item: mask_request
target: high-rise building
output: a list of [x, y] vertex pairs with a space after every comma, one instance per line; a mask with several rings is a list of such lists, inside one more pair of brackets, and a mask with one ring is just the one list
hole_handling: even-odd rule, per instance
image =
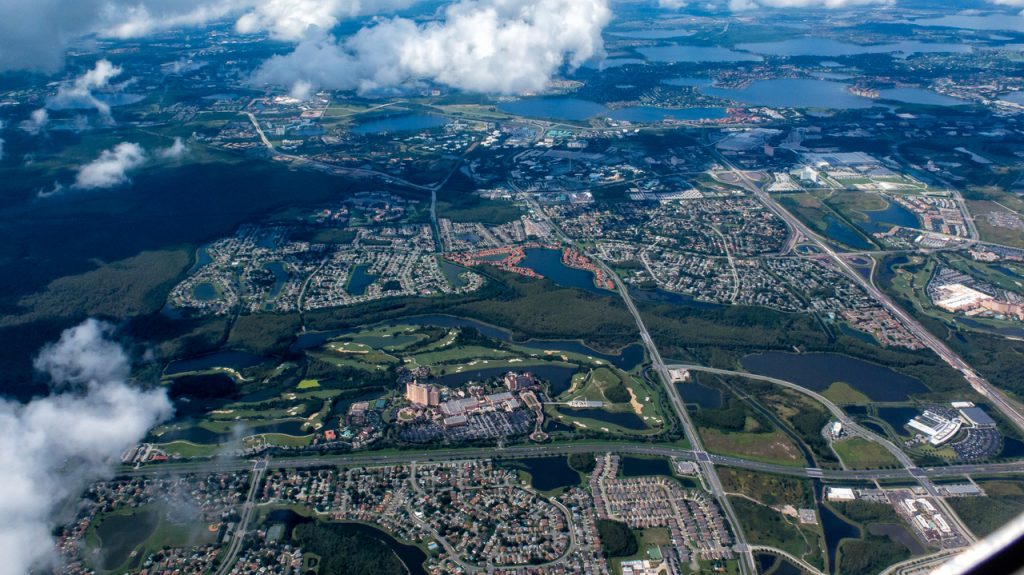
[[430, 406], [437, 406], [440, 402], [440, 391], [436, 386], [429, 384], [421, 384], [414, 380], [406, 384], [406, 399], [412, 403], [417, 405]]

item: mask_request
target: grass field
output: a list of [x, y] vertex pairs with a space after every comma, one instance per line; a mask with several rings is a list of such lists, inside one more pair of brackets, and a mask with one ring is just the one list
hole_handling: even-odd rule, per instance
[[820, 537], [816, 529], [812, 530], [799, 527], [795, 518], [785, 516], [776, 510], [753, 502], [743, 497], [729, 496], [730, 500], [743, 525], [744, 532], [749, 543], [765, 545], [782, 549], [814, 565], [822, 566], [823, 562]]
[[847, 405], [851, 404], [864, 405], [870, 403], [870, 399], [865, 395], [844, 382], [834, 382], [821, 394], [838, 405]]
[[813, 492], [809, 481], [803, 479], [757, 472], [736, 468], [723, 467], [718, 469], [718, 473], [724, 487], [728, 492], [742, 494], [757, 500], [766, 505], [774, 506], [787, 504], [799, 507], [810, 507], [814, 501]]
[[995, 480], [993, 481], [978, 481], [979, 485], [986, 491], [987, 497], [975, 497], [951, 498], [947, 500], [959, 516], [976, 535], [981, 536], [988, 535], [1018, 515], [1024, 512], [1024, 482]]
[[833, 447], [847, 467], [855, 469], [882, 468], [898, 466], [899, 462], [883, 446], [859, 437], [855, 437], [833, 443]]
[[805, 462], [799, 450], [782, 432], [777, 430], [769, 433], [723, 432], [716, 429], [701, 427], [699, 432], [707, 449], [712, 452], [725, 455], [732, 455], [759, 461], [799, 467], [804, 466]]

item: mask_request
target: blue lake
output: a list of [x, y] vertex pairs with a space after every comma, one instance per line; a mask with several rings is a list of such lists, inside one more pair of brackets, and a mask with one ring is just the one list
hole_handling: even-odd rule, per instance
[[526, 256], [520, 264], [540, 274], [554, 282], [563, 286], [576, 288], [602, 295], [613, 295], [614, 292], [598, 288], [594, 283], [594, 276], [591, 272], [568, 267], [562, 264], [562, 251], [542, 248], [531, 248], [525, 250]]
[[823, 219], [827, 226], [824, 234], [830, 239], [841, 243], [856, 249], [871, 249], [873, 246], [864, 239], [852, 228], [843, 221], [830, 214], [826, 214]]
[[672, 45], [668, 46], [645, 47], [636, 49], [650, 62], [734, 62], [749, 61], [758, 62], [764, 60], [761, 56], [754, 54], [741, 52], [722, 47], [712, 46]]
[[878, 417], [887, 423], [897, 434], [907, 435], [907, 431], [905, 428], [906, 423], [920, 413], [916, 408], [908, 407], [877, 407]]
[[364, 294], [366, 290], [378, 277], [367, 272], [367, 266], [363, 265], [359, 265], [352, 269], [351, 276], [345, 289], [349, 294], [358, 296]]
[[171, 362], [164, 371], [165, 375], [173, 375], [193, 371], [208, 370], [217, 367], [229, 368], [239, 370], [262, 363], [264, 358], [247, 352], [231, 350], [227, 350], [190, 359]]
[[908, 228], [918, 228], [920, 224], [916, 216], [911, 212], [896, 202], [887, 199], [889, 206], [883, 210], [861, 212], [868, 217], [870, 221], [859, 224], [869, 233], [882, 233], [887, 231], [893, 226], [898, 226]]
[[656, 29], [634, 30], [611, 32], [611, 35], [627, 38], [640, 39], [664, 39], [690, 36], [694, 34], [694, 30], [678, 28], [670, 29]]
[[821, 392], [837, 381], [845, 382], [875, 401], [904, 401], [912, 394], [927, 392], [928, 388], [918, 380], [896, 372], [886, 367], [844, 355], [832, 353], [813, 353], [767, 352], [745, 356], [741, 360], [742, 367], [750, 372], [792, 382], [811, 390]]
[[688, 403], [696, 404], [702, 408], [716, 409], [721, 407], [723, 401], [721, 392], [717, 389], [705, 386], [699, 383], [683, 383], [677, 384], [677, 388], [684, 401]]
[[818, 495], [818, 510], [825, 539], [828, 557], [828, 573], [836, 573], [837, 553], [841, 540], [847, 538], [860, 538], [860, 530], [854, 525], [832, 511], [830, 507], [820, 502], [823, 497], [823, 487], [819, 481], [815, 481], [815, 489]]
[[914, 41], [880, 44], [854, 44], [826, 38], [805, 37], [772, 42], [737, 44], [736, 49], [759, 54], [775, 56], [833, 56], [837, 57], [864, 54], [892, 53], [906, 55], [920, 53], [962, 53], [971, 51], [969, 44], [933, 43]]
[[673, 477], [671, 466], [667, 460], [663, 458], [649, 458], [641, 457], [623, 456], [620, 461], [620, 474], [625, 477], [648, 476], [660, 475]]
[[263, 267], [273, 274], [275, 278], [275, 283], [272, 287], [269, 294], [269, 298], [276, 298], [287, 281], [289, 276], [282, 262], [272, 262], [265, 265]]
[[666, 120], [691, 121], [721, 119], [727, 117], [727, 111], [723, 108], [711, 108], [707, 107], [695, 108], [683, 108], [677, 109], [646, 106], [633, 106], [612, 111], [608, 116], [616, 120], [638, 123], [654, 123]]
[[907, 87], [903, 88], [898, 88], [884, 89], [879, 91], [880, 98], [884, 100], [892, 100], [905, 103], [912, 104], [936, 106], [946, 106], [969, 105], [969, 102], [922, 88]]
[[925, 26], [960, 28], [974, 30], [993, 30], [1024, 31], [1024, 18], [1018, 14], [1001, 14], [997, 13], [985, 14], [962, 13], [932, 18], [926, 18], [911, 21], [914, 25]]
[[208, 301], [215, 300], [218, 296], [217, 291], [214, 285], [208, 282], [203, 282], [195, 285], [192, 290], [193, 296], [200, 301]]
[[671, 78], [662, 80], [661, 83], [666, 85], [677, 86], [704, 87], [712, 85], [715, 80], [708, 78], [684, 77], [678, 77], [676, 78]]
[[606, 113], [608, 108], [598, 103], [576, 98], [554, 97], [541, 97], [537, 98], [525, 98], [510, 102], [499, 103], [498, 108], [507, 113], [520, 116], [572, 121], [582, 121]]
[[399, 116], [389, 117], [373, 120], [360, 124], [352, 129], [352, 133], [363, 134], [373, 134], [389, 132], [417, 131], [440, 127], [449, 123], [448, 119], [440, 116], [425, 114], [408, 114]]
[[537, 457], [506, 460], [499, 465], [515, 469], [521, 469], [529, 473], [531, 486], [540, 491], [548, 491], [564, 487], [577, 486], [580, 482], [580, 474], [569, 466], [565, 456], [554, 456], [550, 457]]
[[701, 88], [702, 92], [710, 96], [733, 100], [750, 105], [801, 108], [858, 109], [874, 106], [872, 100], [854, 95], [849, 92], [846, 84], [824, 80], [788, 78], [756, 81], [744, 89], [732, 89], [709, 87]]

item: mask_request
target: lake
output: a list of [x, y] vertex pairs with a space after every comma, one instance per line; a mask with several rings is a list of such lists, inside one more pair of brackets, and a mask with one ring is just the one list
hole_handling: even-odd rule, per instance
[[832, 214], [826, 213], [822, 220], [826, 223], [825, 235], [830, 239], [854, 248], [864, 250], [874, 247], [863, 238], [850, 226]]
[[625, 477], [648, 476], [660, 475], [672, 477], [673, 475], [669, 461], [663, 458], [652, 458], [624, 456], [620, 458], [620, 475]]
[[428, 114], [406, 114], [367, 121], [352, 128], [352, 132], [358, 134], [375, 134], [397, 132], [426, 130], [443, 126], [451, 122], [446, 117]]
[[783, 558], [773, 554], [765, 553], [757, 553], [754, 556], [758, 568], [757, 573], [770, 573], [773, 575], [802, 575], [803, 571]]
[[725, 108], [715, 107], [681, 108], [663, 108], [648, 106], [633, 106], [612, 111], [608, 116], [615, 120], [637, 123], [655, 123], [667, 120], [686, 121], [712, 120], [726, 118], [728, 114]]
[[687, 403], [696, 404], [702, 408], [713, 409], [721, 408], [723, 400], [721, 392], [717, 389], [705, 386], [699, 383], [694, 382], [692, 383], [681, 383], [677, 384], [677, 388], [684, 401]]
[[823, 498], [821, 481], [814, 480], [815, 488], [818, 494], [818, 510], [825, 539], [828, 556], [828, 567], [827, 572], [834, 573], [836, 569], [836, 555], [840, 541], [845, 538], [860, 538], [860, 532], [858, 528], [835, 513], [827, 506], [819, 501]]
[[536, 97], [534, 98], [523, 98], [515, 101], [499, 103], [498, 108], [507, 113], [519, 116], [572, 121], [582, 121], [607, 113], [607, 108], [601, 104], [594, 102], [577, 98], [559, 97]]
[[740, 361], [744, 369], [754, 373], [788, 381], [820, 393], [837, 381], [844, 381], [874, 401], [904, 401], [912, 394], [928, 392], [928, 388], [918, 380], [896, 372], [886, 367], [844, 355], [832, 353], [813, 353], [768, 352], [744, 356]]
[[676, 78], [671, 78], [662, 80], [661, 83], [666, 85], [686, 87], [705, 87], [713, 84], [714, 80], [710, 78], [682, 77], [678, 77]]
[[370, 525], [359, 523], [336, 523], [335, 525], [347, 531], [364, 535], [379, 541], [388, 546], [402, 562], [408, 570], [409, 575], [428, 575], [423, 565], [427, 559], [427, 555], [418, 547], [402, 543], [385, 531]]
[[516, 469], [522, 469], [530, 474], [530, 484], [536, 489], [542, 491], [548, 491], [564, 487], [577, 486], [580, 482], [580, 475], [568, 465], [567, 456], [555, 456], [551, 457], [538, 457], [504, 460], [500, 466]]
[[737, 101], [749, 105], [798, 108], [860, 109], [873, 107], [874, 102], [870, 99], [854, 95], [849, 92], [846, 84], [818, 79], [780, 78], [776, 79], [755, 81], [745, 88], [741, 89], [710, 87], [702, 87], [701, 91], [710, 96]]
[[911, 407], [877, 407], [878, 417], [891, 426], [898, 434], [907, 435], [908, 433], [905, 426], [909, 420], [920, 414], [918, 409]]
[[1024, 457], [1024, 443], [1016, 438], [1004, 437], [1003, 440], [1003, 447], [999, 454], [1000, 458], [1014, 459]]
[[758, 54], [784, 57], [797, 56], [833, 56], [838, 57], [865, 54], [894, 54], [907, 55], [921, 53], [961, 53], [970, 52], [972, 48], [968, 44], [934, 43], [915, 41], [905, 41], [881, 44], [854, 44], [826, 38], [805, 37], [772, 42], [744, 43], [736, 45], [735, 49]]
[[364, 265], [356, 265], [352, 271], [345, 290], [351, 295], [359, 296], [364, 294], [366, 290], [372, 283], [378, 279], [378, 276], [374, 275], [368, 273], [368, 266]]
[[893, 226], [898, 226], [906, 228], [918, 228], [920, 224], [916, 216], [897, 202], [887, 199], [888, 205], [884, 210], [865, 211], [861, 212], [868, 217], [869, 221], [859, 224], [869, 233], [883, 233], [889, 230]]
[[527, 248], [525, 252], [526, 256], [519, 265], [530, 269], [559, 285], [576, 288], [600, 295], [614, 295], [614, 292], [598, 288], [594, 283], [594, 273], [587, 271], [569, 267], [562, 263], [562, 251], [543, 248]]
[[600, 408], [584, 408], [576, 409], [565, 406], [559, 406], [555, 409], [560, 413], [569, 417], [590, 419], [615, 425], [630, 430], [645, 430], [647, 426], [641, 417], [632, 412], [610, 412]]
[[885, 100], [892, 100], [904, 103], [911, 104], [934, 106], [947, 106], [970, 105], [971, 102], [945, 95], [926, 89], [911, 87], [897, 88], [883, 89], [879, 91], [880, 99]]
[[610, 35], [635, 39], [664, 39], [691, 36], [696, 32], [690, 29], [673, 28], [671, 29], [656, 29], [634, 30], [621, 31], [611, 32]]
[[203, 282], [193, 285], [192, 293], [195, 298], [201, 301], [208, 301], [215, 300], [218, 296], [218, 292], [215, 286], [209, 282]]
[[738, 62], [747, 61], [758, 62], [764, 60], [761, 56], [754, 54], [741, 52], [722, 47], [712, 46], [672, 45], [668, 46], [644, 47], [636, 49], [649, 61], [666, 63], [675, 62], [687, 62], [691, 63], [704, 62]]
[[266, 358], [246, 352], [234, 350], [226, 350], [198, 357], [171, 362], [164, 371], [164, 375], [173, 375], [186, 372], [207, 370], [219, 367], [241, 370], [262, 363]]
[[1018, 14], [993, 13], [989, 14], [961, 13], [939, 17], [919, 19], [911, 21], [912, 24], [919, 26], [960, 28], [974, 30], [986, 30], [993, 31], [997, 30], [1018, 31], [1024, 31], [1024, 18]]

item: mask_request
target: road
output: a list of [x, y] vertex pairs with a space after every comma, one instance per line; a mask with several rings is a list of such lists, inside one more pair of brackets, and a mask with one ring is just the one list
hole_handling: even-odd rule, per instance
[[[384, 453], [371, 452], [315, 455], [291, 457], [274, 457], [268, 460], [267, 466], [272, 469], [301, 468], [329, 465], [341, 466], [404, 465], [414, 461], [429, 462], [487, 459], [496, 457], [514, 458], [561, 455], [576, 453], [611, 452], [634, 455], [646, 455], [694, 461], [698, 458], [694, 450], [658, 444], [572, 441], [564, 443], [523, 445], [506, 447], [497, 454], [493, 447], [404, 451]], [[833, 480], [907, 479], [911, 477], [906, 469], [868, 470], [832, 470], [766, 463], [730, 456], [707, 454], [711, 462], [718, 466], [731, 467], [782, 475]], [[161, 464], [134, 468], [123, 468], [121, 476], [172, 475], [186, 473], [221, 472], [243, 471], [251, 468], [253, 462], [242, 460], [230, 461], [211, 460]], [[956, 477], [973, 474], [990, 475], [1013, 475], [1024, 474], [1024, 462], [969, 464], [922, 468], [917, 471], [933, 479]]]
[[252, 516], [255, 507], [256, 495], [263, 476], [269, 465], [267, 459], [261, 459], [254, 462], [251, 484], [241, 511], [240, 517], [227, 548], [219, 558], [220, 562], [216, 575], [225, 575], [234, 567], [243, 542], [247, 526]]
[[672, 408], [683, 427], [684, 433], [694, 451], [694, 456], [706, 479], [713, 495], [719, 503], [732, 526], [737, 542], [736, 549], [741, 549], [739, 562], [742, 573], [755, 574], [757, 571], [753, 556], [747, 549], [745, 536], [737, 515], [722, 485], [711, 456], [703, 448], [702, 443], [686, 407], [644, 322], [643, 318], [618, 274], [608, 267], [603, 260], [575, 243], [547, 215], [536, 202], [531, 199], [530, 206], [537, 216], [543, 219], [566, 244], [575, 246], [597, 264], [614, 283], [617, 291], [633, 317], [654, 371], [660, 379], [669, 398]]
[[779, 204], [744, 172], [710, 146], [711, 153], [715, 155], [719, 162], [733, 173], [742, 187], [752, 193], [773, 212], [781, 218], [793, 229], [798, 231], [830, 258], [843, 272], [893, 315], [902, 325], [950, 366], [961, 373], [968, 382], [978, 393], [986, 398], [1001, 414], [1012, 422], [1020, 431], [1024, 432], [1024, 417], [1004, 394], [979, 375], [971, 367], [940, 339], [931, 333], [905, 310], [894, 302], [870, 281], [864, 278], [852, 268], [848, 262], [825, 241]]

